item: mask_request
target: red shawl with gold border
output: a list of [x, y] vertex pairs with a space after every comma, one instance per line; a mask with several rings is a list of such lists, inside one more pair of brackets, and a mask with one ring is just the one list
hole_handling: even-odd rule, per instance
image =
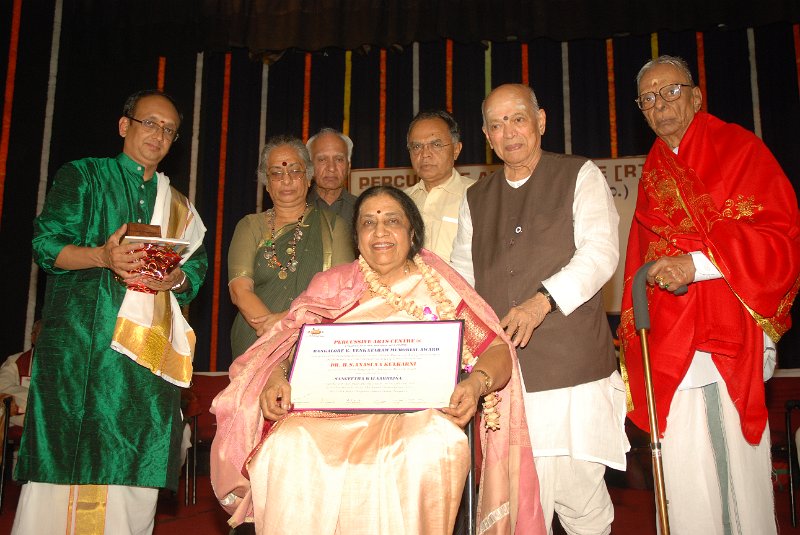
[[648, 336], [660, 432], [664, 432], [670, 403], [697, 350], [709, 352], [726, 385], [739, 414], [744, 437], [754, 445], [760, 441], [767, 419], [763, 381], [763, 331], [775, 342], [791, 326], [790, 309], [800, 283], [800, 248], [797, 199], [790, 183], [767, 147], [751, 132], [703, 112], [697, 113], [681, 142], [677, 156], [661, 138], [655, 142], [645, 162], [627, 250], [620, 333], [634, 408], [629, 416], [642, 430], [648, 428], [640, 343], [633, 321], [631, 290], [632, 276], [643, 263], [665, 256], [674, 256], [701, 250], [719, 270], [724, 278], [690, 284], [688, 293], [682, 297], [656, 288], [647, 288], [652, 327]]

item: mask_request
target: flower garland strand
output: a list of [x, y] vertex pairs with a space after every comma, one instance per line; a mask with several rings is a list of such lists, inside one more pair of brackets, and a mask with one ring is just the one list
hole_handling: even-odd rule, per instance
[[[380, 297], [397, 311], [401, 311], [420, 321], [426, 321], [432, 317], [438, 319], [435, 315], [431, 314], [429, 307], [422, 308], [414, 302], [401, 297], [380, 281], [377, 272], [370, 267], [361, 255], [359, 257], [359, 265], [371, 293]], [[413, 260], [420, 272], [433, 301], [440, 318], [446, 320], [456, 319], [456, 310], [452, 302], [447, 296], [439, 280], [419, 255], [415, 255]], [[484, 419], [486, 428], [495, 430], [500, 428], [499, 413], [495, 407], [486, 408], [487, 403], [499, 401], [499, 397], [495, 391], [484, 395]], [[466, 345], [462, 345], [462, 369], [470, 373], [478, 360]]]

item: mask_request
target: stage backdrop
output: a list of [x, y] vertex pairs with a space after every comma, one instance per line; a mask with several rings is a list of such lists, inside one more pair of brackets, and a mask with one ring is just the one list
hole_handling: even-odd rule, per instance
[[[376, 19], [373, 35], [394, 36], [352, 46], [331, 41], [303, 50], [295, 48], [317, 28], [330, 31], [331, 21], [305, 12], [293, 27], [280, 11], [231, 12], [232, 6], [270, 7], [280, 2], [117, 2], [40, 0], [0, 2], [0, 65], [2, 120], [0, 135], [0, 274], [6, 310], [0, 325], [0, 356], [21, 350], [39, 310], [46, 280], [31, 259], [32, 220], [40, 210], [52, 175], [64, 162], [88, 156], [114, 156], [122, 147], [116, 128], [125, 96], [141, 88], [160, 87], [174, 96], [184, 116], [180, 138], [161, 167], [195, 203], [208, 229], [206, 245], [211, 263], [206, 283], [189, 309], [189, 319], [197, 334], [197, 370], [226, 370], [230, 362], [229, 332], [235, 311], [227, 294], [227, 249], [236, 223], [246, 214], [270, 207], [255, 174], [259, 149], [270, 135], [287, 133], [306, 138], [323, 126], [338, 128], [354, 138], [353, 169], [380, 169], [409, 166], [405, 136], [409, 121], [418, 110], [441, 108], [451, 111], [461, 125], [464, 147], [458, 163], [466, 165], [497, 164], [481, 133], [480, 102], [491, 88], [508, 81], [532, 84], [547, 115], [544, 149], [604, 159], [646, 154], [654, 138], [635, 105], [634, 76], [645, 61], [664, 52], [685, 57], [691, 67], [709, 112], [753, 131], [764, 139], [797, 187], [800, 171], [796, 126], [800, 121], [800, 29], [794, 8], [784, 11], [731, 8], [736, 24], [720, 9], [702, 12], [713, 18], [688, 29], [675, 16], [662, 26], [640, 26], [641, 20], [656, 21], [648, 8], [630, 12], [611, 2], [609, 9], [620, 16], [609, 26], [589, 25], [593, 31], [545, 36], [517, 13], [537, 13], [568, 20], [582, 12], [561, 12], [562, 2], [514, 2], [520, 10], [478, 10], [493, 33], [459, 32], [448, 23], [435, 28], [404, 13], [390, 27]], [[245, 40], [250, 21], [264, 16], [290, 48], [265, 54], [252, 31]], [[781, 360], [800, 363], [800, 328], [787, 333], [781, 345]], [[452, 3], [432, 2], [439, 21]], [[503, 33], [501, 20], [511, 19], [516, 31]], [[770, 17], [741, 18], [758, 10]], [[341, 4], [327, 0], [318, 4], [331, 9]]]
[[[636, 203], [638, 183], [645, 160], [645, 156], [632, 157], [594, 160], [605, 176], [614, 199], [615, 205], [620, 217], [619, 230], [620, 261], [613, 276], [603, 288], [604, 305], [607, 313], [619, 315], [622, 296], [625, 252], [630, 228]], [[349, 187], [350, 191], [357, 195], [369, 187], [377, 185], [388, 185], [403, 189], [416, 184], [419, 180], [411, 167], [393, 167], [389, 168], [358, 169], [351, 172]], [[460, 165], [455, 165], [461, 175], [481, 179], [501, 168], [502, 164]]]

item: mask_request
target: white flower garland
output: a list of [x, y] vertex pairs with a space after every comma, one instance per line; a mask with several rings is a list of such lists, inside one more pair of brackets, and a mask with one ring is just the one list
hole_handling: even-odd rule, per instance
[[[428, 307], [422, 308], [412, 300], [408, 300], [399, 296], [379, 280], [379, 274], [369, 266], [362, 256], [359, 256], [359, 265], [371, 293], [382, 298], [395, 310], [405, 312], [410, 316], [421, 321], [436, 319], [453, 320], [456, 316], [456, 310], [438, 279], [424, 262], [419, 255], [415, 255], [413, 261], [421, 273], [431, 297], [436, 305], [439, 318], [431, 314]], [[499, 415], [495, 407], [486, 408], [487, 403], [500, 400], [494, 391], [483, 397], [485, 427], [495, 430], [500, 428]], [[462, 369], [470, 373], [478, 360], [466, 345], [462, 345]]]

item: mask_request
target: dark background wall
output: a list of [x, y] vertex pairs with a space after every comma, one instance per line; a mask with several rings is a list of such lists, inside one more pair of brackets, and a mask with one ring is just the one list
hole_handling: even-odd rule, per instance
[[[488, 154], [480, 128], [480, 104], [490, 86], [527, 80], [534, 88], [549, 117], [543, 148], [601, 158], [645, 154], [654, 139], [633, 102], [635, 72], [657, 52], [684, 56], [703, 88], [708, 112], [752, 130], [757, 127], [797, 189], [800, 184], [800, 151], [794, 126], [800, 123], [798, 2], [699, 2], [688, 12], [663, 13], [660, 4], [580, 1], [518, 2], [391, 2], [343, 1], [157, 2], [27, 1], [0, 2], [0, 79], [4, 80], [2, 129], [0, 133], [0, 238], [2, 290], [6, 311], [0, 326], [0, 356], [22, 349], [27, 321], [39, 314], [45, 278], [32, 265], [30, 246], [33, 221], [48, 180], [63, 162], [88, 156], [113, 156], [122, 149], [116, 126], [125, 96], [136, 90], [160, 85], [175, 97], [184, 116], [181, 137], [161, 166], [181, 191], [195, 191], [195, 202], [208, 229], [206, 243], [211, 263], [206, 283], [188, 313], [198, 336], [196, 370], [225, 370], [231, 360], [227, 334], [235, 312], [227, 293], [226, 249], [238, 219], [257, 208], [255, 169], [262, 138], [283, 132], [302, 136], [325, 125], [347, 130], [355, 142], [353, 168], [408, 166], [405, 135], [416, 94], [420, 109], [450, 107], [462, 127], [464, 147], [459, 163], [485, 163]], [[782, 366], [800, 367], [800, 328], [786, 335], [781, 345]], [[413, 86], [414, 50], [418, 54], [419, 85]], [[266, 89], [266, 125], [261, 125], [262, 91]], [[52, 96], [52, 109], [48, 109], [48, 87]]]

